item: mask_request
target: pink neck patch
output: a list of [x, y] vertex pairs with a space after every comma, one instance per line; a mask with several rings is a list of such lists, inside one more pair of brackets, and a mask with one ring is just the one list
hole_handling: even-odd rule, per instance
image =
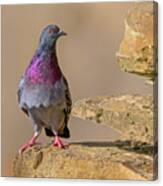
[[60, 68], [59, 68], [56, 56], [52, 55], [54, 56], [44, 58], [42, 57], [36, 57], [34, 56], [32, 61], [28, 68], [27, 69], [25, 73], [25, 75], [33, 84], [46, 83], [44, 84], [54, 85], [61, 77], [62, 76]]

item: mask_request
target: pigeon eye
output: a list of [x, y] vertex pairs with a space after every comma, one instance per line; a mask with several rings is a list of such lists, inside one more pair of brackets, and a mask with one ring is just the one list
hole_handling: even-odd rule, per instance
[[55, 33], [59, 32], [59, 30], [56, 26], [56, 28], [51, 28], [47, 31], [50, 33]]

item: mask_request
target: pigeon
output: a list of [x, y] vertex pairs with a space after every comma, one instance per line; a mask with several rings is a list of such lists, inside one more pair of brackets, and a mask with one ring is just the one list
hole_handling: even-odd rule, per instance
[[36, 144], [36, 140], [39, 136], [43, 127], [47, 136], [54, 137], [53, 145], [60, 148], [65, 148], [68, 144], [62, 142], [61, 137], [66, 138], [70, 138], [70, 133], [67, 125], [69, 120], [72, 106], [72, 102], [69, 88], [68, 83], [59, 66], [59, 65], [56, 53], [56, 43], [59, 37], [68, 35], [55, 24], [50, 24], [44, 28], [42, 32], [40, 37], [38, 46], [32, 58], [30, 63], [21, 78], [20, 81], [17, 94], [18, 94], [18, 98], [19, 106], [26, 115], [31, 119], [33, 126], [34, 133], [31, 139], [19, 149], [19, 153], [21, 153], [30, 147]]

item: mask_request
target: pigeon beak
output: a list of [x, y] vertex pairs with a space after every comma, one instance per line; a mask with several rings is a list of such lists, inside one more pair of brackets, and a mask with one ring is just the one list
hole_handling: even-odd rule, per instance
[[58, 33], [58, 37], [62, 36], [66, 36], [68, 34], [62, 30]]

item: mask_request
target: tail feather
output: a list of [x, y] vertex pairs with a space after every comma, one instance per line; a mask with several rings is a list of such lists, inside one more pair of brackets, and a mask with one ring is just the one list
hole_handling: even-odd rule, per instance
[[45, 128], [45, 131], [46, 135], [50, 137], [55, 136], [51, 129], [47, 128]]
[[70, 133], [68, 128], [69, 127], [65, 126], [63, 132], [60, 134], [59, 135], [60, 137], [69, 138], [70, 137]]
[[[70, 137], [70, 133], [68, 128], [69, 127], [65, 126], [63, 132], [58, 134], [60, 135], [58, 136], [65, 138], [69, 138]], [[54, 137], [55, 136], [51, 129], [47, 128], [45, 128], [45, 132], [47, 136], [52, 137]]]

